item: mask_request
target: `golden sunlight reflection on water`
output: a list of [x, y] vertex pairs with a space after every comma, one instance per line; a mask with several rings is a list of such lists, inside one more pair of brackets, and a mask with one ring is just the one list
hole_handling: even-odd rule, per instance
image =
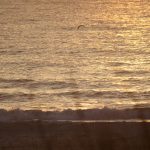
[[[150, 34], [149, 30], [150, 26], [150, 20], [149, 11], [150, 13], [149, 1], [126, 0], [124, 1], [119, 0], [85, 1], [81, 0], [73, 1], [60, 0], [56, 1], [51, 0], [37, 1], [33, 0], [29, 1], [17, 0], [10, 2], [8, 0], [0, 2], [0, 108], [13, 109], [11, 108], [32, 109], [52, 110], [75, 109], [85, 109], [109, 107], [114, 108], [145, 107], [149, 107], [150, 89], [150, 51], [149, 44]], [[84, 28], [78, 29], [79, 25], [84, 25]]]

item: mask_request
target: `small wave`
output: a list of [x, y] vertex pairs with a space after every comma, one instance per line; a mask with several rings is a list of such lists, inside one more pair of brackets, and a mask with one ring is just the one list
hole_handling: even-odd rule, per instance
[[9, 111], [2, 109], [0, 109], [0, 121], [45, 121], [49, 122], [54, 121], [58, 121], [62, 122], [69, 121], [77, 122], [92, 121], [96, 121], [103, 122], [104, 120], [107, 121], [107, 120], [111, 122], [111, 120], [117, 121], [120, 122], [127, 120], [130, 122], [130, 121], [141, 120], [141, 122], [150, 119], [150, 109], [148, 108], [141, 108], [125, 109], [121, 110], [115, 109], [104, 108], [102, 109], [96, 109], [76, 110], [70, 110], [72, 109], [61, 111], [46, 111], [46, 112], [39, 110], [19, 110], [21, 109], [9, 110]]
[[150, 85], [150, 80], [149, 79], [145, 80], [147, 79], [142, 80], [144, 79], [141, 80], [139, 79], [130, 78], [126, 80], [122, 80], [122, 82], [127, 82], [131, 84], [137, 84]]
[[14, 83], [22, 83], [33, 82], [35, 80], [27, 79], [6, 79], [0, 78], [0, 82]]
[[94, 91], [75, 91], [71, 92], [64, 92], [55, 94], [58, 96], [61, 96], [75, 98], [81, 98], [79, 97], [84, 98], [107, 98], [111, 99], [118, 98], [116, 99], [121, 98], [121, 99], [123, 98], [127, 98], [142, 99], [142, 100], [147, 99], [150, 97], [150, 93], [149, 91], [147, 92], [127, 92], [111, 91], [98, 91], [100, 92]]
[[0, 93], [0, 102], [5, 101], [12, 101], [21, 102], [27, 100], [25, 101], [32, 100], [34, 98], [36, 97], [34, 96], [38, 96], [36, 94], [28, 93]]
[[1, 77], [0, 81], [2, 85], [2, 82], [5, 87], [5, 83], [7, 83], [7, 87], [22, 87], [31, 89], [32, 88], [42, 88], [46, 87], [52, 89], [56, 89], [71, 88], [76, 88], [77, 86], [77, 84], [72, 82], [58, 81], [37, 81], [30, 79], [12, 79], [14, 80], [10, 79], [2, 79]]
[[111, 62], [107, 64], [110, 66], [115, 66], [113, 67], [122, 66], [126, 66], [131, 65], [131, 64], [123, 62]]
[[25, 51], [20, 50], [16, 51], [12, 51], [8, 50], [10, 51], [5, 50], [1, 50], [3, 51], [0, 51], [0, 54], [3, 55], [15, 55], [23, 53]]
[[136, 76], [141, 75], [150, 74], [150, 72], [148, 71], [141, 70], [137, 71], [136, 71], [123, 70], [119, 71], [115, 71], [114, 73], [116, 76], [129, 75], [135, 75]]

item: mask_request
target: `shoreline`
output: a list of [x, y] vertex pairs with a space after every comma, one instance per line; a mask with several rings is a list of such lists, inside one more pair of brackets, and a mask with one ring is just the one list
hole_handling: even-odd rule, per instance
[[114, 120], [116, 119], [112, 120], [46, 120], [34, 119], [32, 120], [16, 120], [4, 121], [0, 121], [0, 123], [4, 123], [3, 122], [7, 123], [11, 123], [24, 122], [36, 122], [34, 123], [38, 122], [53, 123], [150, 123], [150, 119], [145, 120], [139, 119], [118, 119]]

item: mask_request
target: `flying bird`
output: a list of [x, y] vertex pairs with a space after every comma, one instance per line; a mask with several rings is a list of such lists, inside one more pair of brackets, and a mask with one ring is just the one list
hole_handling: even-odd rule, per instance
[[86, 27], [83, 25], [79, 25], [77, 28], [78, 30], [83, 29]]

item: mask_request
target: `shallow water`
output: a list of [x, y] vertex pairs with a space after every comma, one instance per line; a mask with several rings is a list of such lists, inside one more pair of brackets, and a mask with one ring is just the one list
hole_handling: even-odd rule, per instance
[[14, 108], [29, 109], [55, 110], [72, 109], [102, 108], [103, 106], [119, 108], [138, 107], [150, 107], [150, 54], [150, 4], [149, 0], [118, 0], [103, 0], [99, 1], [95, 0], [43, 0], [39, 1], [35, 0], [26, 1], [22, 0], [6, 0], [0, 2], [0, 108], [10, 109]]
[[[31, 120], [24, 120], [21, 122], [40, 122], [38, 121], [45, 123], [150, 123], [150, 120], [149, 119], [145, 120], [139, 119], [123, 119], [107, 120], [46, 120], [35, 119]], [[9, 120], [10, 123], [16, 123], [19, 121]]]

